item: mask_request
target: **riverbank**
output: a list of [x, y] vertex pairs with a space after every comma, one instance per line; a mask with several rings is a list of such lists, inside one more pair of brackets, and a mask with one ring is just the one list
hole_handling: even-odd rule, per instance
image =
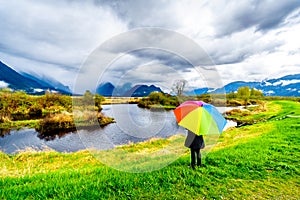
[[[162, 169], [146, 173], [128, 173], [120, 171], [103, 164], [92, 154], [88, 151], [82, 151], [74, 153], [40, 152], [25, 152], [12, 156], [0, 153], [0, 199], [21, 199], [25, 198], [42, 199], [139, 199], [143, 198], [152, 199], [213, 199], [300, 199], [299, 146], [299, 119], [285, 116], [300, 116], [300, 103], [285, 101], [275, 101], [269, 103], [268, 108], [275, 108], [264, 113], [253, 114], [255, 118], [263, 115], [269, 116], [265, 123], [261, 121], [255, 124], [227, 130], [221, 136], [218, 142], [203, 161], [203, 167], [192, 170], [186, 166], [189, 164], [189, 151], [181, 146], [185, 152], [182, 156]], [[163, 147], [173, 140], [168, 141], [164, 140], [156, 140], [149, 143], [134, 144], [124, 147], [127, 152], [138, 154], [154, 151]], [[149, 159], [160, 163], [163, 156], [157, 153], [156, 157], [140, 160], [141, 167], [144, 162], [149, 163]], [[174, 140], [180, 143], [180, 137], [175, 137]]]
[[62, 132], [66, 133], [82, 129], [89, 129], [95, 127], [103, 127], [107, 125], [115, 122], [113, 118], [105, 116], [100, 113], [96, 113], [91, 116], [84, 117], [80, 120], [74, 121], [73, 115], [69, 114], [59, 114], [51, 115], [47, 117], [40, 119], [25, 120], [11, 121], [7, 121], [0, 124], [0, 130], [4, 133], [0, 135], [5, 135], [6, 130], [18, 130], [24, 128], [33, 128], [42, 134], [54, 135]]

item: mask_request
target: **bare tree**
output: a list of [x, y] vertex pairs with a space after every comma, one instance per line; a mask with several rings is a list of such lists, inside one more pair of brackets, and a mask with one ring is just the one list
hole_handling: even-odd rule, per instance
[[176, 80], [173, 84], [173, 89], [172, 87], [173, 92], [175, 92], [177, 96], [182, 96], [184, 89], [186, 85], [187, 81], [183, 79], [179, 79], [181, 80]]

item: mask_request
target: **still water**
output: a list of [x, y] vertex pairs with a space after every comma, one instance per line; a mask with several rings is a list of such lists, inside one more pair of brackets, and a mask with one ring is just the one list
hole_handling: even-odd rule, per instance
[[[31, 148], [37, 150], [52, 149], [61, 152], [73, 152], [87, 148], [104, 149], [110, 149], [119, 145], [144, 141], [153, 138], [166, 138], [180, 133], [185, 135], [185, 130], [177, 125], [175, 118], [172, 111], [167, 111], [163, 109], [155, 110], [141, 109], [135, 104], [116, 104], [112, 105], [102, 105], [103, 109], [102, 112], [106, 115], [114, 118], [116, 122], [108, 125], [103, 128], [99, 127], [98, 129], [90, 130], [82, 130], [62, 135], [58, 135], [52, 138], [47, 138], [43, 137], [33, 129], [12, 130], [7, 134], [0, 137], [0, 151], [11, 154]], [[227, 126], [235, 126], [230, 121]], [[220, 112], [223, 112], [222, 107]]]

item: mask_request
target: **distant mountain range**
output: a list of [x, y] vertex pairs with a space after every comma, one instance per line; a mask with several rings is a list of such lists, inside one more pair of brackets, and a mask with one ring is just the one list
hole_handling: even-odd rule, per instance
[[3, 87], [8, 87], [14, 90], [22, 90], [29, 94], [43, 94], [47, 91], [49, 91], [55, 93], [68, 94], [68, 95], [72, 94], [72, 93], [68, 86], [66, 86], [59, 82], [48, 77], [39, 77], [38, 75], [34, 75], [26, 73], [19, 73], [14, 70], [0, 61], [0, 86]]
[[[230, 83], [221, 88], [199, 88], [185, 93], [189, 95], [198, 95], [208, 93], [225, 93], [236, 92], [241, 87], [248, 86], [262, 91], [265, 96], [293, 96], [300, 97], [300, 74], [294, 74], [275, 79], [269, 79], [261, 81], [253, 82], [238, 81]], [[56, 80], [45, 76], [40, 76], [36, 74], [23, 73], [19, 73], [14, 70], [0, 61], [0, 87], [8, 87], [14, 90], [22, 90], [30, 94], [44, 94], [46, 90], [55, 93], [59, 93], [71, 95], [72, 93], [69, 87], [64, 85]], [[107, 83], [102, 83], [97, 87], [96, 92], [97, 93], [104, 96], [122, 96], [139, 97], [148, 96], [152, 92], [156, 91], [159, 92], [163, 92], [160, 88], [154, 85], [136, 85], [134, 86], [130, 83], [126, 83], [122, 86], [115, 87], [111, 82], [105, 82]]]
[[194, 94], [198, 95], [206, 93], [222, 93], [227, 92], [225, 93], [235, 92], [237, 91], [239, 87], [243, 87], [247, 86], [251, 88], [254, 88], [258, 90], [261, 90], [265, 96], [296, 96], [296, 97], [300, 96], [300, 74], [296, 74], [292, 75], [288, 75], [280, 78], [264, 80], [259, 82], [250, 82], [240, 81], [232, 82], [228, 84], [221, 88], [213, 89], [215, 88], [201, 88], [191, 91], [188, 92], [188, 94]]
[[129, 83], [124, 84], [122, 87], [115, 87], [112, 83], [108, 82], [104, 83], [101, 83], [98, 87], [97, 86], [96, 93], [101, 95], [104, 96], [114, 96], [133, 97], [142, 97], [147, 96], [152, 92], [163, 92], [160, 88], [153, 85], [147, 86], [149, 85], [136, 85], [132, 87], [131, 88], [131, 84]]

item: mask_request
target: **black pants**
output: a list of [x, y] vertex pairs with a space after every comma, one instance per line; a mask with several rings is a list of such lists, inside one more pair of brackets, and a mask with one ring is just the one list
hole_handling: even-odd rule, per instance
[[191, 148], [191, 165], [193, 168], [196, 164], [196, 157], [197, 159], [197, 166], [201, 166], [201, 156], [200, 149], [195, 149]]

